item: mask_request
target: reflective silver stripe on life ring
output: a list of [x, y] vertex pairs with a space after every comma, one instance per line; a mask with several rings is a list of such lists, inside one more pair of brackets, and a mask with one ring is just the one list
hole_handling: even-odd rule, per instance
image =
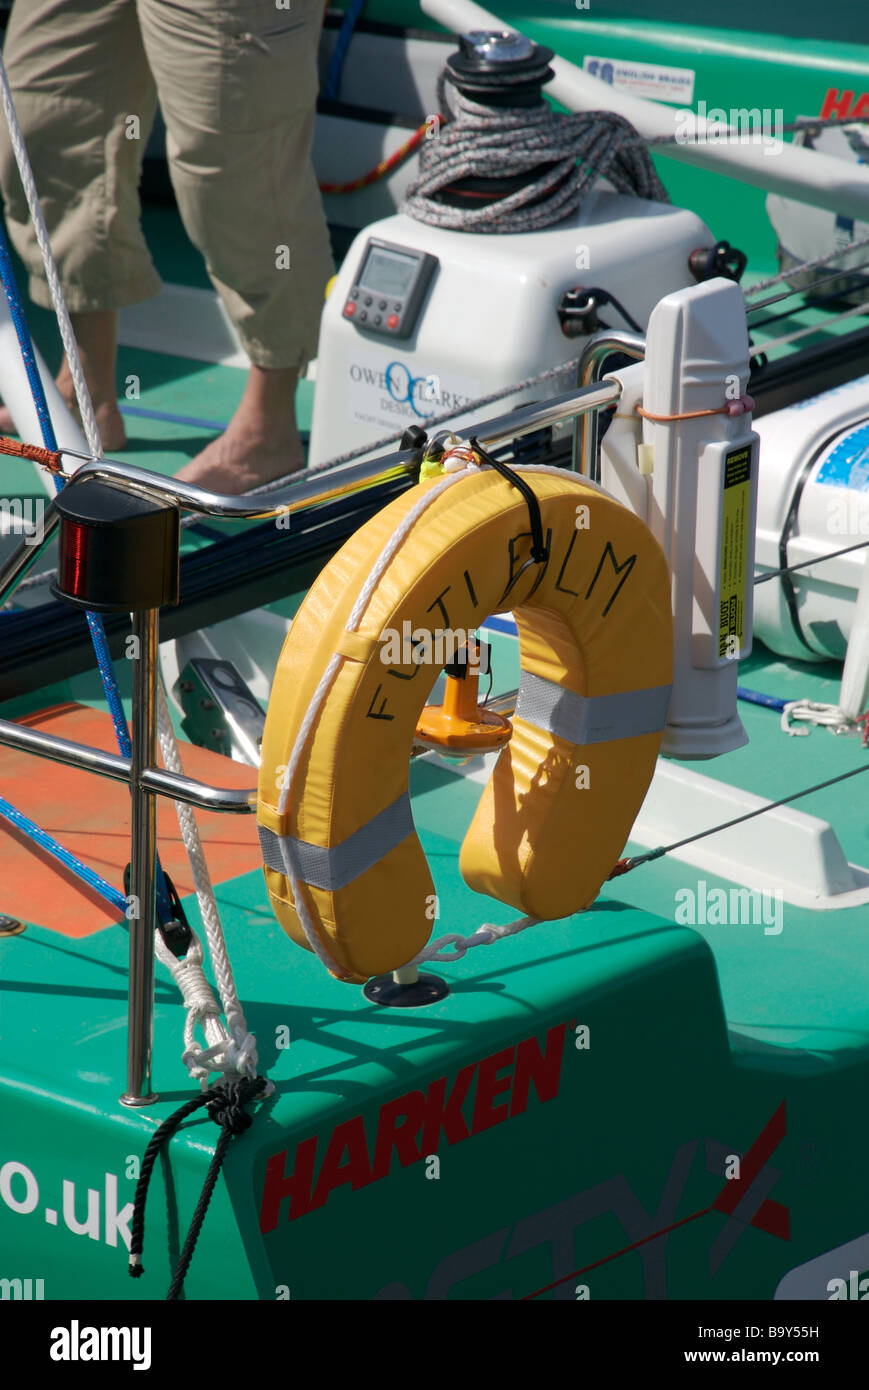
[[538, 728], [578, 745], [588, 745], [622, 739], [661, 731], [666, 723], [671, 687], [667, 685], [605, 695], [585, 697], [534, 674], [522, 672], [515, 715]]
[[257, 826], [263, 860], [266, 867], [286, 876], [288, 858], [295, 874], [308, 885], [330, 891], [338, 891], [370, 869], [394, 848], [415, 832], [409, 796], [406, 791], [394, 802], [376, 815], [343, 841], [333, 847], [323, 847], [288, 836], [280, 836], [261, 824]]

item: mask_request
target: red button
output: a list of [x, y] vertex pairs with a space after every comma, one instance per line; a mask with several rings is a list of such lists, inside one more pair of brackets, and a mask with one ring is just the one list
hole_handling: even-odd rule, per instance
[[397, 328], [400, 319], [396, 313], [391, 314], [387, 320], [387, 326], [390, 330]]
[[347, 317], [352, 317], [355, 315], [357, 307], [356, 303], [349, 301], [345, 304], [344, 311], [344, 315]]

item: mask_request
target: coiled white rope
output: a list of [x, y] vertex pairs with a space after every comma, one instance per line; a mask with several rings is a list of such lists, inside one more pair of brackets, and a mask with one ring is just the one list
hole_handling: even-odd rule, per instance
[[785, 703], [781, 715], [781, 730], [791, 736], [807, 736], [810, 732], [809, 728], [794, 727], [794, 721], [829, 728], [834, 734], [845, 735], [859, 732], [856, 722], [836, 705], [820, 702], [816, 702], [805, 698]]
[[[185, 960], [179, 961], [165, 945], [159, 932], [155, 933], [155, 954], [169, 968], [180, 989], [188, 1012], [185, 1024], [183, 1060], [191, 1075], [204, 1085], [210, 1071], [240, 1072], [256, 1078], [257, 1057], [255, 1040], [249, 1032], [236, 991], [215, 897], [193, 812], [188, 806], [175, 802], [179, 825], [192, 870], [196, 891], [227, 1026], [219, 1018], [220, 1010], [202, 970], [202, 945], [195, 933]], [[88, 447], [94, 459], [103, 459], [103, 449], [91, 398], [51, 246], [25, 142], [15, 110], [5, 68], [0, 57], [0, 99], [41, 256]], [[158, 731], [165, 767], [178, 773], [183, 769], [161, 682], [158, 691]], [[193, 1037], [196, 1023], [201, 1023], [210, 1047], [202, 1049]], [[31, 582], [39, 582], [44, 576], [35, 576]]]

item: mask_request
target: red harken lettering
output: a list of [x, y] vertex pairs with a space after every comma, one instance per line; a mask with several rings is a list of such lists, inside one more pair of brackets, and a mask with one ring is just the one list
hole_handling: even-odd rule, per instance
[[[542, 1104], [558, 1096], [567, 1024], [559, 1024], [548, 1031], [543, 1049], [533, 1037], [462, 1068], [449, 1086], [446, 1076], [433, 1081], [426, 1092], [415, 1090], [381, 1105], [373, 1148], [370, 1152], [362, 1115], [358, 1115], [337, 1125], [329, 1138], [318, 1174], [316, 1164], [318, 1136], [310, 1136], [296, 1146], [293, 1169], [287, 1172], [288, 1150], [275, 1154], [267, 1161], [259, 1224], [264, 1234], [277, 1228], [283, 1203], [287, 1202], [286, 1219], [293, 1220], [323, 1206], [332, 1192], [347, 1184], [355, 1191], [389, 1175], [394, 1154], [403, 1168], [437, 1151], [442, 1133], [451, 1146], [525, 1112], [532, 1086]], [[476, 1078], [470, 1125], [463, 1110]]]
[[836, 88], [829, 88], [826, 93], [819, 117], [826, 120], [835, 117], [842, 120], [848, 119], [852, 120], [869, 117], [869, 93], [863, 93], [854, 105], [854, 91], [844, 90], [840, 93]]

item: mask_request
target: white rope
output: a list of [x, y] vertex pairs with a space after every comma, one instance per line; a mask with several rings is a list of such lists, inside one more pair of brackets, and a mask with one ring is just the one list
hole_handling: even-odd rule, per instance
[[[192, 940], [184, 959], [178, 959], [165, 943], [160, 932], [155, 934], [155, 952], [158, 959], [171, 973], [181, 993], [187, 1013], [184, 1029], [184, 1049], [182, 1059], [192, 1078], [206, 1084], [211, 1070], [216, 1069], [204, 1063], [203, 1058], [211, 1059], [219, 1050], [224, 1051], [231, 1037], [220, 1019], [220, 1007], [203, 972], [203, 953], [201, 941], [191, 928]], [[197, 1023], [201, 1024], [209, 1047], [204, 1050], [195, 1039], [195, 1028]]]
[[[448, 934], [429, 944], [407, 964], [414, 965], [435, 961], [448, 963], [462, 959], [469, 949], [482, 945], [490, 945], [497, 941], [517, 934], [532, 926], [538, 925], [540, 919], [525, 916], [505, 925], [484, 924], [468, 937], [462, 937], [456, 934]], [[445, 953], [447, 948], [451, 948], [449, 953]]]
[[612, 495], [601, 485], [583, 474], [579, 474], [553, 464], [528, 464], [526, 465], [511, 465], [512, 471], [520, 473], [542, 474], [557, 477], [561, 479], [572, 478], [586, 488], [612, 499]]
[[52, 250], [24, 139], [15, 110], [4, 64], [0, 57], [0, 99], [8, 126], [11, 144], [21, 179], [38, 246], [40, 250], [60, 333], [73, 382], [80, 415], [89, 450], [97, 458], [103, 458], [102, 443], [82, 365]]
[[782, 730], [790, 736], [807, 736], [810, 732], [809, 728], [793, 727], [793, 720], [816, 726], [827, 727], [836, 735], [845, 735], [858, 732], [855, 721], [836, 705], [813, 701], [804, 698], [786, 703], [783, 708], [780, 721]]
[[[220, 1008], [202, 970], [202, 945], [195, 933], [186, 958], [179, 962], [156, 933], [158, 958], [169, 968], [181, 991], [188, 1014], [185, 1026], [183, 1059], [191, 1075], [204, 1085], [210, 1072], [238, 1072], [256, 1078], [258, 1061], [255, 1037], [249, 1032], [243, 1009], [238, 997], [213, 888], [192, 807], [176, 801], [175, 806], [182, 838], [190, 861], [198, 903], [226, 1024], [220, 1020]], [[161, 679], [158, 685], [158, 733], [164, 766], [171, 772], [182, 773], [183, 769]], [[209, 1047], [204, 1050], [194, 1039], [194, 1029], [197, 1022], [202, 1025]]]

